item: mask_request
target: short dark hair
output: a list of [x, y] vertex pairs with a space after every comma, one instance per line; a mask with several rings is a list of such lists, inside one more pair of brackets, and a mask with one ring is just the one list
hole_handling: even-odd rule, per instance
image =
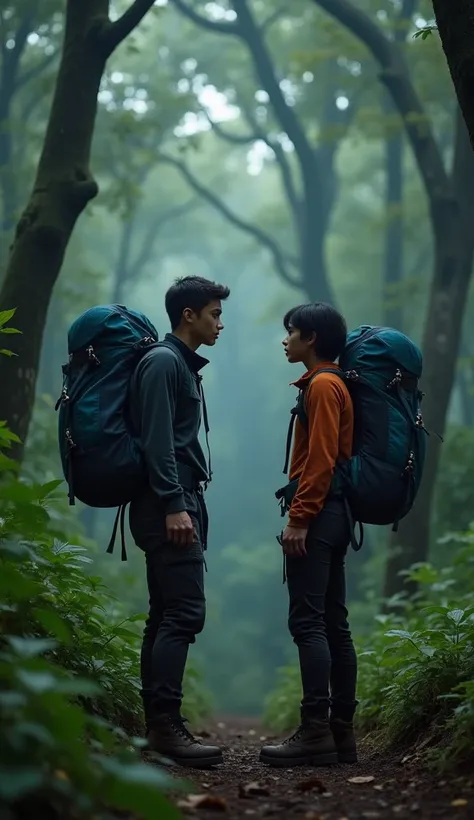
[[165, 298], [165, 307], [173, 330], [179, 325], [184, 309], [189, 308], [199, 314], [209, 303], [215, 300], [226, 300], [230, 294], [230, 289], [226, 286], [219, 284], [198, 276], [186, 276], [175, 280], [174, 284], [168, 289]]
[[284, 318], [284, 326], [288, 332], [291, 327], [300, 331], [301, 338], [306, 338], [312, 333], [316, 333], [315, 352], [319, 358], [333, 361], [339, 357], [345, 346], [347, 334], [347, 327], [345, 319], [335, 308], [328, 304], [321, 302], [317, 302], [297, 306], [288, 311]]

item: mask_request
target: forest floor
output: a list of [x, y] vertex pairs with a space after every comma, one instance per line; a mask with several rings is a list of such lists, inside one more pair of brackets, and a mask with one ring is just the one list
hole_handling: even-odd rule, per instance
[[275, 769], [260, 764], [258, 758], [261, 745], [276, 738], [263, 730], [257, 719], [224, 717], [210, 724], [202, 735], [205, 742], [216, 742], [223, 748], [225, 760], [224, 765], [208, 770], [172, 770], [178, 775], [184, 775], [192, 787], [192, 795], [183, 795], [175, 798], [185, 818], [201, 818], [205, 820], [221, 815], [229, 820], [271, 818], [278, 820], [389, 820], [452, 818], [474, 818], [474, 773], [461, 777], [439, 777], [424, 769], [419, 759], [406, 753], [384, 755], [376, 754], [362, 742], [359, 748], [359, 764], [313, 768]]

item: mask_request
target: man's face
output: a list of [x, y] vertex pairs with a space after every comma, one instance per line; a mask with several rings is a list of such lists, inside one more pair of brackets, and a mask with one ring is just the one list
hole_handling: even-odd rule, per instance
[[314, 334], [311, 334], [307, 339], [301, 339], [300, 332], [290, 324], [287, 334], [282, 343], [288, 360], [291, 363], [295, 363], [304, 362], [311, 348], [313, 347], [315, 339]]
[[193, 335], [197, 346], [201, 345], [212, 346], [216, 343], [220, 333], [224, 326], [221, 320], [222, 310], [221, 300], [213, 300], [201, 310], [199, 314], [191, 312], [190, 317]]

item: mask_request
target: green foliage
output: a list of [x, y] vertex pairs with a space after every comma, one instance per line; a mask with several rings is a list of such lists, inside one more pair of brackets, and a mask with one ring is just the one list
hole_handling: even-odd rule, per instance
[[[22, 332], [8, 324], [9, 320], [14, 317], [16, 310], [14, 309], [10, 309], [12, 310], [0, 311], [0, 334], [18, 334]], [[10, 357], [16, 354], [8, 349], [0, 349], [0, 355], [5, 355]]]
[[[2, 742], [0, 752], [0, 799], [4, 807], [38, 815], [45, 807], [66, 818], [110, 817], [109, 809], [130, 810], [146, 820], [179, 816], [163, 794], [164, 789], [181, 787], [160, 769], [142, 763], [138, 753], [143, 742], [126, 734], [139, 728], [138, 636], [136, 626], [145, 616], [120, 617], [120, 606], [114, 601], [98, 577], [88, 576], [83, 569], [91, 563], [83, 547], [60, 542], [50, 515], [59, 481], [42, 485], [23, 482], [12, 474], [13, 462], [2, 453], [0, 472], [0, 704], [2, 711]], [[15, 439], [4, 423], [0, 425], [0, 448], [6, 450]], [[0, 313], [0, 328], [3, 332], [14, 311]]]
[[[404, 743], [416, 744], [420, 740], [431, 747], [428, 757], [434, 765], [445, 770], [472, 759], [474, 739], [474, 529], [446, 540], [444, 546], [449, 549], [450, 563], [439, 570], [427, 564], [414, 565], [406, 576], [419, 583], [419, 593], [395, 614], [376, 616], [374, 633], [359, 649], [358, 722], [361, 729], [376, 731], [379, 743], [385, 745]], [[281, 731], [294, 727], [299, 721], [298, 711], [301, 689], [298, 670], [288, 667], [282, 671], [279, 685], [268, 699], [265, 718], [268, 725]]]
[[420, 38], [425, 41], [433, 32], [438, 30], [437, 25], [429, 25], [424, 27], [420, 28], [413, 34], [413, 38], [416, 39]]
[[275, 689], [266, 699], [265, 710], [263, 721], [265, 725], [278, 732], [283, 732], [295, 728], [300, 722], [300, 703], [302, 695], [302, 688], [299, 668], [295, 666], [288, 666], [279, 670], [278, 674], [279, 680]]
[[143, 616], [118, 619], [118, 607], [108, 595], [99, 578], [86, 576], [82, 568], [90, 562], [82, 547], [61, 543], [48, 533], [48, 507], [58, 482], [43, 486], [29, 486], [11, 478], [0, 483], [0, 600], [1, 616], [0, 671], [3, 726], [0, 762], [0, 798], [13, 807], [19, 802], [32, 807], [43, 801], [54, 806], [60, 815], [67, 817], [74, 806], [74, 817], [87, 817], [104, 806], [133, 810], [145, 818], [174, 816], [173, 810], [164, 799], [161, 790], [172, 782], [160, 771], [141, 764], [137, 752], [141, 742], [128, 739], [124, 729], [139, 728], [138, 664], [136, 624]]

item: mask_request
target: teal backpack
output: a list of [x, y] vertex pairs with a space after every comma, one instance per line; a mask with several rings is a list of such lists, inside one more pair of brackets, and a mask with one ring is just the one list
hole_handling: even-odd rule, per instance
[[63, 366], [63, 388], [55, 409], [59, 411], [59, 447], [64, 475], [68, 485], [69, 502], [72, 506], [77, 498], [88, 506], [104, 508], [119, 507], [108, 552], [112, 552], [120, 516], [122, 540], [122, 560], [126, 559], [124, 539], [124, 519], [126, 506], [145, 485], [147, 480], [146, 468], [138, 440], [133, 434], [128, 406], [129, 384], [134, 371], [142, 356], [158, 343], [158, 332], [146, 316], [120, 305], [104, 305], [91, 308], [78, 317], [68, 331], [68, 363]]
[[[355, 540], [354, 523], [383, 525], [392, 524], [394, 530], [412, 508], [422, 479], [425, 457], [427, 431], [424, 426], [421, 408], [422, 393], [419, 389], [419, 380], [422, 374], [422, 355], [420, 349], [404, 334], [392, 328], [367, 326], [360, 327], [348, 334], [345, 348], [339, 360], [340, 370], [327, 368], [344, 380], [352, 397], [354, 409], [354, 433], [353, 454], [350, 459], [337, 465], [330, 492], [343, 496], [351, 523], [352, 545], [357, 550], [362, 546], [362, 526], [360, 541]], [[287, 443], [287, 454], [284, 472], [287, 472], [294, 420], [297, 416], [306, 428], [308, 423], [305, 407], [305, 391], [301, 391], [292, 414]], [[297, 489], [297, 480], [276, 492], [282, 503], [282, 514], [286, 512]]]

